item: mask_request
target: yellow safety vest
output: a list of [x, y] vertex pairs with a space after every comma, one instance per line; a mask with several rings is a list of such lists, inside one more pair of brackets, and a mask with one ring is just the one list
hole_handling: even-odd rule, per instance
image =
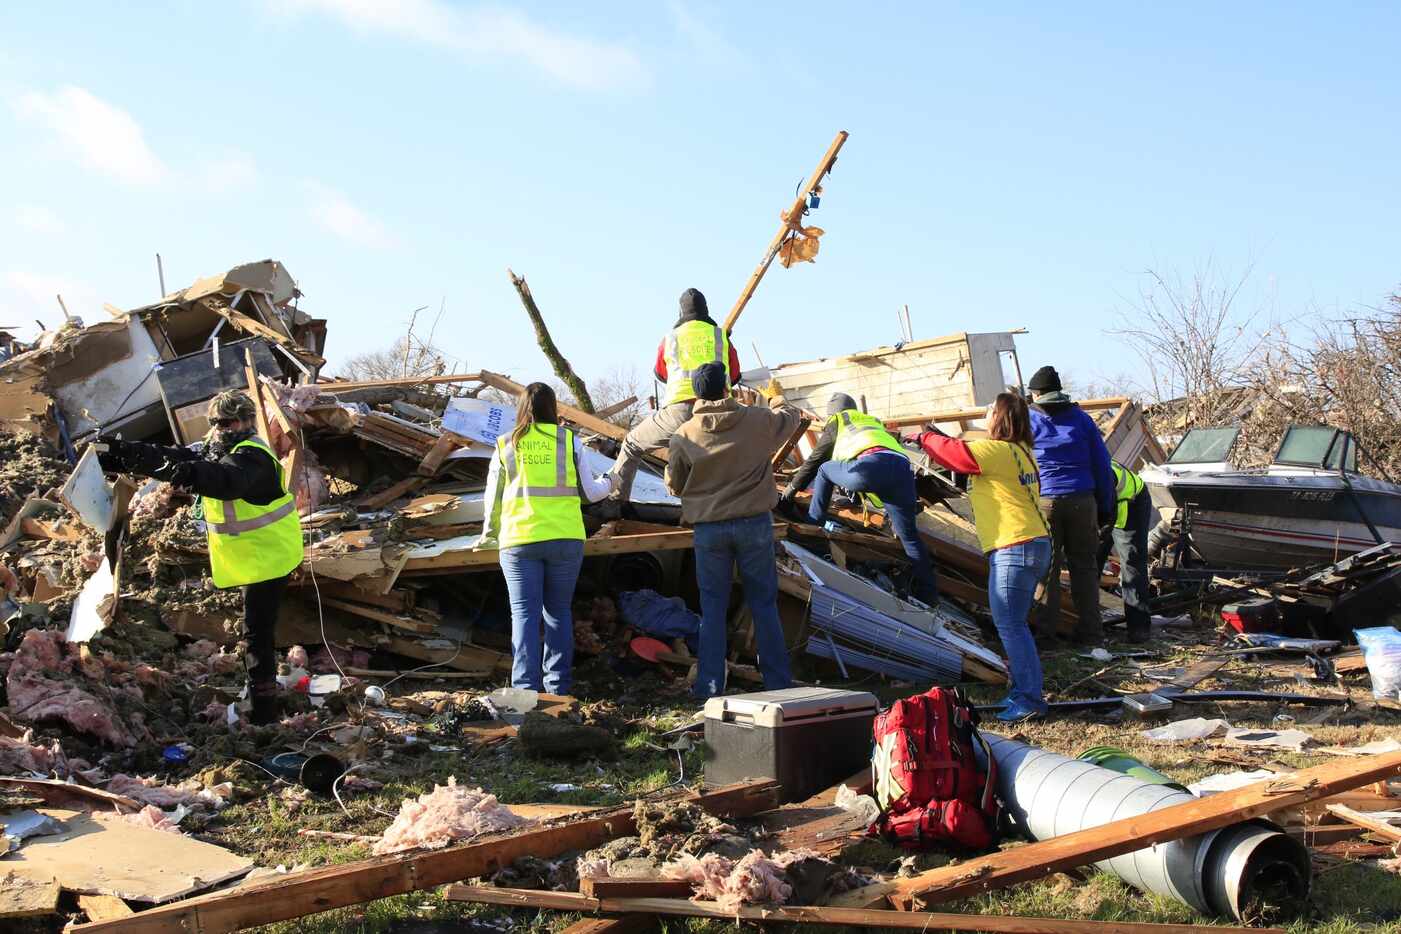
[[673, 329], [665, 338], [663, 357], [667, 370], [666, 405], [694, 400], [696, 396], [692, 383], [692, 377], [701, 366], [712, 361], [725, 365], [728, 387], [729, 383], [729, 339], [722, 327], [703, 321], [688, 321]]
[[887, 431], [880, 419], [850, 408], [832, 416], [828, 422], [835, 421], [837, 430], [832, 459], [838, 461], [849, 461], [865, 450], [876, 447], [886, 448], [908, 458], [907, 454], [896, 439]]
[[536, 423], [516, 444], [512, 444], [508, 433], [497, 438], [497, 455], [500, 463], [502, 496], [499, 546], [503, 548], [543, 541], [566, 539], [582, 540], [586, 538], [583, 522], [571, 431], [556, 425]]
[[1116, 515], [1115, 528], [1121, 529], [1125, 528], [1127, 522], [1128, 504], [1141, 493], [1144, 488], [1144, 481], [1135, 473], [1122, 466], [1117, 461], [1112, 461], [1111, 465], [1116, 479]]
[[267, 445], [258, 439], [246, 439], [233, 447], [235, 452], [244, 447], [253, 447], [266, 453], [275, 463], [282, 495], [265, 505], [256, 505], [243, 500], [220, 500], [205, 496], [202, 500], [213, 581], [218, 588], [229, 588], [283, 577], [299, 566], [303, 558], [303, 543], [300, 522], [294, 499], [288, 492], [282, 465]]

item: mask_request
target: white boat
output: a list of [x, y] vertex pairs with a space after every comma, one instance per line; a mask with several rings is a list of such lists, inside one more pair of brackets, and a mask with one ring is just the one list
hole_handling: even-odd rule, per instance
[[1271, 464], [1264, 468], [1236, 470], [1227, 461], [1239, 433], [1239, 428], [1194, 429], [1186, 434], [1166, 463], [1144, 469], [1141, 474], [1166, 523], [1176, 520], [1185, 529], [1191, 546], [1205, 568], [1279, 570], [1331, 562], [1384, 542], [1401, 542], [1401, 486], [1356, 473], [1357, 445], [1349, 432], [1322, 426], [1293, 426], [1288, 429]]

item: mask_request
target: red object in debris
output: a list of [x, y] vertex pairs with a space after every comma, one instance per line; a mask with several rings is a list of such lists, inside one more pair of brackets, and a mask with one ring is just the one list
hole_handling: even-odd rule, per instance
[[1277, 627], [1279, 616], [1278, 607], [1274, 600], [1266, 598], [1225, 605], [1221, 611], [1222, 620], [1233, 630], [1238, 633], [1256, 633], [1273, 631]]
[[661, 654], [670, 650], [666, 643], [651, 637], [640, 636], [631, 640], [629, 644], [632, 652], [647, 661], [654, 663], [658, 662]]
[[304, 675], [293, 685], [293, 690], [300, 693], [309, 694], [310, 676], [308, 675]]

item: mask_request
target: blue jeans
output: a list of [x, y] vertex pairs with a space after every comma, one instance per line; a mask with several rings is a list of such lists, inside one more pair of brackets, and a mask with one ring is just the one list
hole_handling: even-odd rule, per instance
[[697, 523], [694, 527], [694, 548], [702, 614], [699, 641], [698, 672], [693, 694], [701, 700], [723, 693], [726, 674], [726, 631], [734, 568], [737, 564], [744, 594], [753, 618], [759, 655], [759, 666], [765, 690], [777, 690], [792, 686], [789, 660], [777, 608], [778, 585], [771, 514], [765, 513], [745, 518]]
[[893, 452], [868, 454], [851, 461], [828, 461], [821, 466], [813, 481], [809, 517], [814, 525], [824, 523], [834, 486], [840, 486], [853, 494], [873, 493], [883, 501], [886, 514], [912, 565], [912, 595], [931, 606], [937, 599], [937, 583], [933, 564], [919, 534], [916, 519], [921, 510], [916, 494], [913, 470], [905, 457]]
[[1043, 677], [1038, 652], [1028, 624], [1028, 615], [1037, 585], [1047, 572], [1051, 558], [1051, 541], [1047, 536], [988, 552], [990, 610], [1007, 658], [1011, 685], [1008, 697], [1010, 703], [1041, 713], [1048, 709], [1043, 694]]
[[[584, 541], [568, 539], [557, 539], [504, 548], [500, 550], [499, 563], [506, 581], [512, 612], [512, 687], [567, 695], [572, 687], [573, 637], [571, 607], [576, 582], [582, 565]], [[542, 612], [544, 622], [543, 667], [541, 635]]]

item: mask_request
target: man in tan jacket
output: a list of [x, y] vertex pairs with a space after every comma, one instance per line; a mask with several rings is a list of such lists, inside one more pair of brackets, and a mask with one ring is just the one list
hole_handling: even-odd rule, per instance
[[724, 365], [707, 362], [692, 377], [697, 399], [690, 419], [670, 438], [666, 481], [669, 489], [682, 500], [682, 522], [694, 527], [694, 547], [702, 613], [697, 679], [692, 692], [700, 701], [724, 692], [727, 618], [733, 570], [737, 566], [754, 623], [765, 690], [778, 690], [792, 685], [789, 663], [777, 606], [777, 579], [771, 511], [779, 500], [770, 462], [774, 453], [796, 430], [801, 415], [777, 398], [770, 408], [743, 405], [729, 396]]

